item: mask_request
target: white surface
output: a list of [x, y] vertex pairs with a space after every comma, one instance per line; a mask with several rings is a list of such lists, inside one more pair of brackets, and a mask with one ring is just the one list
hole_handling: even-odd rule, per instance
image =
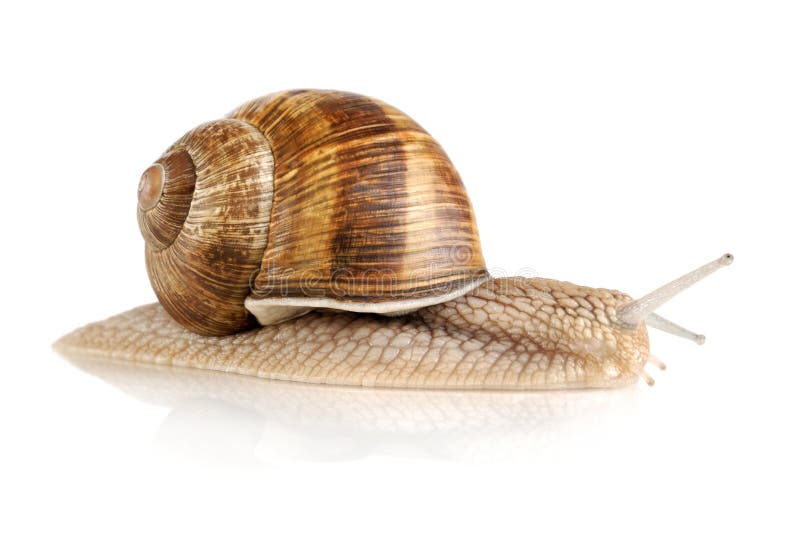
[[[3, 277], [2, 456], [0, 460], [0, 534], [402, 534], [552, 534], [797, 533], [798, 463], [797, 212], [800, 134], [800, 18], [793, 2], [549, 2], [438, 6], [431, 2], [245, 5], [229, 0], [212, 9], [141, 2], [125, 7], [81, 3], [7, 4], [0, 8]], [[51, 352], [49, 343], [72, 328], [154, 299], [145, 275], [141, 240], [134, 220], [139, 173], [186, 130], [260, 94], [291, 87], [333, 87], [373, 95], [402, 108], [439, 139], [462, 174], [475, 206], [486, 257], [494, 274], [536, 274], [641, 294], [729, 250], [737, 262], [659, 310], [667, 318], [708, 335], [706, 346], [653, 333], [652, 351], [670, 365], [652, 387], [605, 393], [470, 397], [349, 394], [210, 379], [147, 376], [129, 393], [77, 369]], [[257, 401], [226, 394], [244, 391]]]

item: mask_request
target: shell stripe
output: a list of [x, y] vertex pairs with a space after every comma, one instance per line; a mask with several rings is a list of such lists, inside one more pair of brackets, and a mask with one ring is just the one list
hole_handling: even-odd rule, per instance
[[296, 298], [323, 299], [344, 302], [386, 302], [451, 295], [453, 291], [487, 277], [470, 206], [460, 178], [442, 149], [421, 127], [402, 112], [375, 99], [342, 92], [309, 90], [277, 93], [249, 102], [230, 114], [261, 129], [271, 146], [275, 162], [274, 193], [268, 241], [260, 271], [255, 279], [250, 300]]

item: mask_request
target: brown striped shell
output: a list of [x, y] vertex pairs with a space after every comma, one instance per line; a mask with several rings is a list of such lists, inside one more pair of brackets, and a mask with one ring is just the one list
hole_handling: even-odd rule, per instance
[[246, 103], [221, 120], [204, 124], [186, 134], [144, 173], [140, 182], [138, 219], [145, 241], [149, 277], [160, 302], [178, 322], [198, 333], [219, 335], [237, 332], [259, 323], [272, 324], [320, 308], [397, 315], [460, 296], [487, 279], [471, 204], [456, 169], [436, 141], [414, 121], [395, 108], [368, 97], [336, 91], [300, 90], [272, 94]]

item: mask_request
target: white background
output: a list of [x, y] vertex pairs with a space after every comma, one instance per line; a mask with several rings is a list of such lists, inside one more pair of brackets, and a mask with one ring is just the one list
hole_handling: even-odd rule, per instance
[[[794, 187], [800, 177], [800, 17], [793, 2], [692, 1], [661, 2], [394, 3], [220, 2], [215, 6], [65, 2], [0, 8], [0, 168], [2, 172], [2, 317], [0, 531], [4, 534], [317, 534], [712, 533], [797, 533], [798, 463], [798, 197]], [[541, 275], [640, 294], [729, 250], [737, 262], [664, 307], [664, 315], [708, 335], [705, 347], [653, 333], [650, 346], [670, 367], [654, 373], [656, 385], [611, 392], [481, 396], [324, 390], [162, 371], [101, 370], [105, 380], [82, 371], [50, 351], [53, 340], [80, 325], [155, 299], [145, 275], [142, 243], [135, 220], [135, 190], [140, 172], [185, 131], [263, 93], [295, 87], [343, 88], [381, 98], [405, 111], [437, 137], [459, 169], [475, 207], [486, 260], [494, 273]]]

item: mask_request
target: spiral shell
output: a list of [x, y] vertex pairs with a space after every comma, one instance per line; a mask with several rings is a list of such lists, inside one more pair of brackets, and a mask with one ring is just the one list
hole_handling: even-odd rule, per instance
[[277, 93], [248, 102], [223, 119], [202, 125], [184, 136], [144, 173], [139, 190], [139, 224], [146, 241], [148, 273], [159, 300], [178, 322], [199, 333], [219, 335], [236, 332], [253, 325], [254, 315], [262, 325], [278, 322], [318, 307], [385, 314], [399, 314], [460, 296], [487, 279], [472, 209], [459, 175], [437, 142], [406, 114], [375, 99], [337, 91], [301, 90]]
[[185, 326], [199, 333], [221, 335], [243, 330], [255, 323], [243, 304], [249, 293], [249, 278], [259, 267], [266, 244], [272, 193], [272, 155], [262, 134], [249, 124], [234, 120], [222, 120], [202, 125], [185, 135], [155, 163], [164, 168], [163, 191], [157, 204], [149, 210], [143, 210], [141, 201], [138, 213], [140, 228], [146, 240], [146, 261], [151, 283], [160, 301], [175, 319]]

